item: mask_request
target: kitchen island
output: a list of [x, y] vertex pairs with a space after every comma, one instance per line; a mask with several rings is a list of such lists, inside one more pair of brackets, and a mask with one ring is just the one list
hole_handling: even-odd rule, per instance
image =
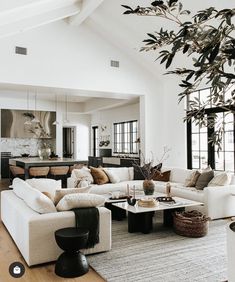
[[9, 159], [9, 165], [13, 165], [21, 167], [25, 169], [25, 179], [28, 179], [29, 177], [29, 168], [32, 167], [36, 167], [47, 166], [51, 167], [52, 166], [71, 166], [75, 164], [87, 164], [87, 160], [81, 161], [83, 160], [77, 160], [70, 158], [64, 158], [52, 159], [42, 160], [38, 157], [33, 158], [29, 157], [27, 158], [17, 158]]

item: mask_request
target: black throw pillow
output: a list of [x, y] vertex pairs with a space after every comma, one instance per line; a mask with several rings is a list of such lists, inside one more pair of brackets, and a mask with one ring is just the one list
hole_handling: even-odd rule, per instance
[[151, 164], [146, 164], [141, 167], [139, 165], [135, 164], [133, 164], [134, 170], [134, 180], [145, 180], [147, 175], [147, 170], [148, 172], [149, 166]]

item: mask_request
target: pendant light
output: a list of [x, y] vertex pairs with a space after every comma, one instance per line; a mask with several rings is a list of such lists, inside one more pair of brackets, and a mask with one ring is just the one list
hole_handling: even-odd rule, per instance
[[[29, 92], [27, 89], [27, 114], [29, 111]], [[31, 125], [31, 121], [29, 117], [27, 117], [27, 119], [24, 123], [24, 125]]]
[[[58, 103], [57, 98], [57, 94], [55, 94], [55, 106], [56, 118], [57, 116], [57, 101]], [[55, 125], [58, 125], [60, 123], [57, 121], [57, 117], [56, 120], [51, 124]]]
[[35, 91], [35, 106], [34, 117], [31, 121], [31, 123], [40, 123], [39, 119], [37, 118], [36, 117], [37, 102], [37, 91]]

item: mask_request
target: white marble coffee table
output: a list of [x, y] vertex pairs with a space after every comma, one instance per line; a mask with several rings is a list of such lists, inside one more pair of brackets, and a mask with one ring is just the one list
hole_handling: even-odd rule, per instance
[[138, 206], [138, 202], [133, 206], [129, 205], [126, 201], [124, 202], [112, 203], [113, 206], [121, 210], [125, 210], [128, 214], [128, 232], [132, 233], [135, 232], [149, 233], [152, 228], [152, 219], [155, 211], [163, 211], [163, 224], [166, 226], [172, 226], [173, 220], [172, 216], [172, 212], [177, 211], [183, 211], [186, 207], [190, 207], [194, 206], [203, 205], [203, 203], [182, 198], [177, 197], [173, 197], [175, 204], [167, 203], [160, 202], [157, 206], [148, 208]]

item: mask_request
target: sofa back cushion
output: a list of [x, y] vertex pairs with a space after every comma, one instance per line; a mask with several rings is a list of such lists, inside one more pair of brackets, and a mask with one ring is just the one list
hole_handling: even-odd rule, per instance
[[162, 172], [171, 170], [170, 177], [170, 182], [182, 183], [184, 184], [187, 178], [188, 179], [189, 179], [192, 173], [192, 170], [180, 168], [172, 167], [163, 167], [161, 171], [163, 171]]
[[61, 180], [48, 179], [42, 178], [33, 178], [31, 179], [27, 179], [26, 182], [27, 183], [32, 187], [42, 192], [46, 192], [50, 194], [52, 198], [54, 198], [56, 190], [61, 189]]
[[214, 177], [212, 179], [208, 184], [207, 186], [209, 187], [212, 186], [222, 186], [229, 185], [231, 183], [231, 179], [232, 175], [230, 173], [224, 172], [216, 172]]
[[54, 204], [51, 199], [38, 190], [33, 188], [27, 183], [23, 180], [19, 178], [14, 178], [12, 185], [13, 187], [13, 192], [20, 198], [32, 209], [37, 212], [42, 214], [47, 213], [52, 213], [57, 211]]
[[103, 171], [107, 172], [108, 177], [109, 175], [110, 174], [116, 178], [116, 182], [113, 182], [111, 176], [110, 181], [113, 183], [117, 183], [119, 182], [133, 180], [134, 174], [133, 167], [108, 167], [103, 169], [105, 170]]

